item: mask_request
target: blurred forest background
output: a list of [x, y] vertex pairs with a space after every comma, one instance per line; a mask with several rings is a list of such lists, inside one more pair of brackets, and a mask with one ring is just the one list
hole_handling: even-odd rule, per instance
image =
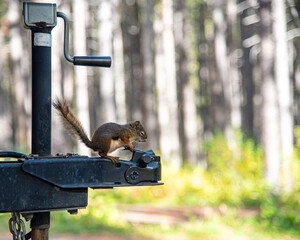
[[[52, 94], [53, 98], [63, 96], [71, 105], [86, 130], [91, 134], [102, 123], [112, 121], [124, 124], [133, 120], [141, 120], [148, 133], [148, 143], [136, 146], [145, 149], [150, 148], [162, 156], [165, 186], [151, 189], [117, 190], [100, 196], [96, 194], [91, 202], [102, 199], [99, 204], [103, 204], [105, 195], [109, 195], [107, 202], [152, 203], [169, 205], [254, 207], [259, 209], [259, 221], [266, 221], [270, 231], [281, 227], [299, 233], [300, 223], [300, 61], [300, 2], [293, 0], [157, 0], [153, 1], [123, 0], [56, 1], [58, 10], [67, 14], [71, 20], [70, 39], [70, 55], [112, 56], [112, 65], [110, 69], [74, 66], [65, 60], [63, 53], [63, 21], [58, 18], [58, 23], [52, 32]], [[0, 0], [0, 150], [16, 149], [30, 154], [31, 130], [31, 72], [30, 31], [24, 29], [22, 22], [22, 3], [17, 0]], [[67, 134], [57, 116], [53, 111], [52, 152], [78, 152], [82, 154], [91, 154], [87, 148]], [[82, 214], [97, 217], [93, 209]]]

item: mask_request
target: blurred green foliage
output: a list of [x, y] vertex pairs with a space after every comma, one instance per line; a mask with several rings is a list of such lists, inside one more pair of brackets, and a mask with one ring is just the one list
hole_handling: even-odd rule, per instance
[[[250, 227], [257, 236], [257, 239], [265, 239], [267, 234], [288, 233], [292, 236], [299, 236], [300, 230], [300, 126], [295, 131], [295, 150], [291, 165], [291, 177], [293, 181], [293, 188], [291, 192], [281, 191], [282, 193], [275, 196], [270, 193], [263, 177], [264, 172], [263, 149], [250, 139], [244, 139], [240, 132], [235, 132], [235, 141], [228, 142], [222, 134], [218, 133], [209, 141], [205, 145], [207, 168], [185, 166], [179, 170], [163, 163], [162, 172], [164, 185], [152, 187], [136, 187], [116, 188], [112, 190], [89, 190], [89, 205], [86, 209], [80, 210], [78, 216], [72, 216], [64, 212], [52, 212], [52, 231], [56, 232], [81, 233], [87, 233], [106, 232], [125, 236], [134, 234], [147, 237], [152, 236], [154, 231], [164, 235], [175, 235], [182, 234], [190, 236], [191, 238], [211, 235], [221, 231], [225, 226], [233, 228], [242, 233]], [[189, 223], [171, 226], [159, 225], [141, 225], [137, 228], [122, 217], [123, 210], [130, 204], [139, 205], [147, 205], [163, 207], [178, 206], [225, 206], [228, 210], [224, 216], [206, 220], [200, 220], [190, 215]], [[236, 209], [241, 208], [252, 208], [259, 209], [259, 216], [246, 219], [238, 215]]]
[[[270, 193], [264, 181], [264, 171], [263, 150], [261, 146], [257, 146], [253, 140], [244, 138], [240, 132], [235, 132], [235, 141], [228, 142], [223, 134], [218, 133], [211, 140], [205, 144], [207, 163], [207, 168], [186, 166], [178, 171], [171, 166], [162, 165], [164, 186], [117, 188], [111, 190], [89, 190], [89, 208], [80, 211], [80, 217], [73, 217], [62, 213], [52, 214], [56, 222], [67, 223], [73, 222], [76, 227], [79, 223], [83, 228], [68, 229], [75, 233], [83, 229], [87, 231], [99, 231], [99, 229], [125, 234], [134, 231], [129, 223], [122, 219], [122, 206], [133, 204], [159, 206], [225, 206], [229, 209], [246, 208], [255, 208], [260, 209], [260, 215], [251, 221], [252, 226], [261, 227], [265, 226], [265, 230], [271, 232], [287, 231], [296, 234], [300, 233], [300, 180], [299, 176], [300, 162], [300, 146], [296, 144], [294, 157], [292, 161], [292, 175], [294, 186], [292, 192], [275, 196]], [[241, 222], [235, 214], [226, 217], [226, 222], [237, 227]], [[199, 231], [194, 228], [194, 234], [199, 236], [208, 230], [203, 229]], [[295, 130], [298, 144], [300, 140], [300, 128]], [[192, 226], [186, 226], [187, 230]], [[168, 230], [176, 232], [176, 229]]]

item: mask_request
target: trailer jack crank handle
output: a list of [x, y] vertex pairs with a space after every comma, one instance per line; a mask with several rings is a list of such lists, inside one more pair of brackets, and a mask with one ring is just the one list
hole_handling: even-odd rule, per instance
[[111, 65], [111, 57], [107, 56], [77, 56], [71, 57], [69, 53], [69, 19], [66, 14], [65, 14], [61, 12], [57, 12], [57, 17], [63, 18], [64, 22], [64, 55], [67, 60], [75, 65], [93, 66], [104, 67], [110, 67]]

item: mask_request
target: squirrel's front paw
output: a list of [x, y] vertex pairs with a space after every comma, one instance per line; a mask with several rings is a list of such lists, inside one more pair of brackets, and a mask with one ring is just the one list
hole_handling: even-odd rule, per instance
[[134, 149], [134, 147], [131, 143], [131, 145], [128, 145], [124, 146], [124, 150], [130, 150], [132, 153]]

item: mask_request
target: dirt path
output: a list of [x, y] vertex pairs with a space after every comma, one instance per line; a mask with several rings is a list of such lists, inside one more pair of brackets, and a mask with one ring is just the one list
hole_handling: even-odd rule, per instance
[[[227, 214], [230, 210], [226, 205], [218, 207], [179, 207], [159, 208], [161, 207], [156, 208], [145, 206], [124, 206], [119, 208], [124, 212], [123, 216], [128, 222], [135, 223], [160, 224], [177, 224], [189, 221], [191, 217], [196, 218], [199, 220], [210, 219], [216, 216], [223, 216]], [[257, 216], [259, 213], [259, 209], [255, 208], [251, 209], [236, 209], [236, 215], [242, 218], [248, 218]]]
[[[191, 218], [199, 220], [199, 224], [202, 220], [207, 220], [212, 219], [217, 216], [223, 216], [232, 210], [225, 206], [217, 207], [214, 208], [210, 207], [171, 207], [167, 208], [142, 206], [132, 206], [125, 205], [123, 206], [119, 206], [125, 220], [137, 226], [137, 227], [144, 224], [151, 226], [151, 224], [160, 224], [163, 226], [181, 226], [180, 224], [184, 225], [186, 222], [188, 225]], [[101, 233], [97, 234], [73, 235], [68, 235], [52, 234], [50, 229], [50, 239], [53, 240], [197, 240], [201, 238], [189, 238], [184, 235], [178, 236], [173, 234], [169, 235], [164, 234], [159, 239], [154, 237], [152, 238], [145, 238], [133, 236], [127, 237], [110, 234], [105, 234]], [[200, 240], [256, 240], [256, 238], [251, 236], [250, 234], [242, 233], [226, 225], [221, 224], [218, 228], [218, 231], [214, 234], [209, 234]], [[236, 216], [243, 218], [256, 217], [259, 213], [259, 209], [234, 209]], [[0, 233], [0, 240], [12, 240], [12, 235], [8, 232]], [[300, 240], [300, 238], [281, 237], [283, 238], [274, 238], [277, 240]], [[266, 240], [272, 240], [272, 237], [267, 237]]]

